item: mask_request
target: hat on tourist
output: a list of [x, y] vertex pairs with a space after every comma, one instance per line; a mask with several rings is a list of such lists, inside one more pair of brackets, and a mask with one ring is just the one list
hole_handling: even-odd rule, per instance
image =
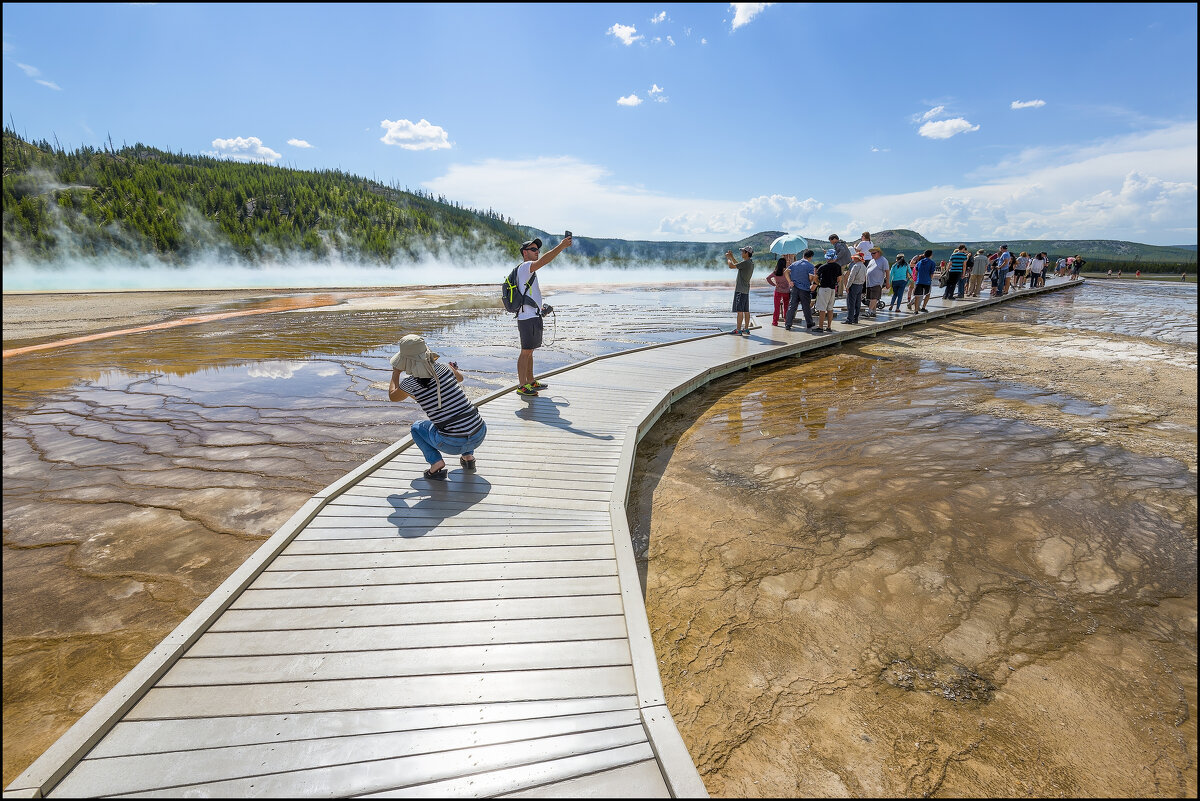
[[398, 352], [389, 359], [390, 363], [394, 369], [403, 371], [416, 378], [431, 378], [435, 376], [434, 362], [438, 359], [438, 355], [428, 350], [425, 340], [420, 335], [414, 334], [405, 335], [400, 341]]
[[824, 254], [824, 258], [828, 260], [836, 258], [836, 250], [831, 248], [826, 250]]
[[749, 256], [753, 256], [754, 252], [752, 246], [745, 246], [741, 248], [741, 251], [745, 253]]
[[905, 254], [901, 253], [897, 253], [896, 256], [897, 260], [899, 258], [905, 258]]
[[976, 256], [977, 255], [984, 255], [986, 252], [986, 250], [982, 248], [978, 249]]
[[874, 253], [881, 253], [882, 255], [882, 250], [878, 246], [874, 246], [870, 248], [869, 247], [869, 252]]
[[860, 251], [855, 251], [852, 256], [852, 260], [864, 261], [863, 255]]
[[540, 249], [542, 246], [542, 240], [539, 238], [534, 238], [521, 244], [520, 249], [524, 251], [531, 248], [535, 248]]

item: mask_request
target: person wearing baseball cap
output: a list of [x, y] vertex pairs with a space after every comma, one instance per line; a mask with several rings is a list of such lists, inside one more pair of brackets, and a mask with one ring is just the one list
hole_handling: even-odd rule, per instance
[[517, 286], [526, 287], [525, 294], [534, 303], [521, 306], [517, 319], [521, 350], [517, 361], [518, 385], [517, 394], [533, 397], [547, 385], [535, 380], [533, 352], [543, 344], [543, 315], [550, 307], [544, 306], [536, 272], [548, 264], [567, 247], [571, 246], [573, 240], [569, 233], [558, 244], [544, 255], [539, 255], [542, 245], [540, 237], [523, 242], [520, 247], [522, 262], [517, 270]]
[[732, 251], [726, 251], [725, 257], [728, 268], [737, 270], [732, 310], [736, 315], [736, 327], [731, 333], [735, 335], [750, 336], [750, 319], [749, 300], [750, 284], [753, 273], [753, 248], [748, 245], [741, 248], [742, 262], [735, 261]]

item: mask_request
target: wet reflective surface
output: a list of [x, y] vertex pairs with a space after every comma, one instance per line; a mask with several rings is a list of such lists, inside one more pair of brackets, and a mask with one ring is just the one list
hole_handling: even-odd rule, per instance
[[[3, 377], [4, 784], [8, 784], [227, 577], [308, 498], [407, 433], [418, 412], [414, 403], [388, 403], [389, 357], [403, 334], [420, 332], [444, 360], [456, 360], [467, 375], [466, 392], [474, 399], [515, 382], [516, 325], [499, 307], [497, 287], [373, 294], [324, 292], [292, 298], [286, 309], [333, 300], [338, 307], [234, 317], [71, 344], [5, 358]], [[546, 299], [558, 307], [535, 363], [539, 373], [614, 350], [732, 327], [729, 283], [661, 286], [559, 287], [546, 280]], [[93, 305], [105, 329], [128, 327], [123, 302], [151, 320], [170, 316], [143, 307], [145, 298], [106, 294]], [[269, 307], [270, 300], [205, 298], [173, 317], [223, 314]], [[27, 312], [29, 321], [45, 320], [65, 338], [81, 330], [58, 298]], [[5, 297], [5, 317], [20, 320], [21, 298]], [[6, 348], [54, 338], [46, 336], [6, 341]], [[770, 301], [756, 296], [757, 308], [768, 309]]]
[[1194, 796], [1196, 792], [1196, 288], [1179, 286], [1150, 297], [1146, 288], [1101, 282], [1083, 289], [1059, 292], [724, 379], [683, 401], [642, 440], [631, 510], [636, 540], [648, 554], [647, 605], [669, 706], [713, 796]]

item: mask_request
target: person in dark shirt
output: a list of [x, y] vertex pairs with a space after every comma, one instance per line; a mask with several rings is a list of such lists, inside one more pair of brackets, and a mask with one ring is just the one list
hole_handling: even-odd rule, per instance
[[817, 299], [815, 306], [818, 313], [818, 326], [817, 331], [827, 331], [832, 332], [833, 310], [836, 293], [843, 271], [837, 260], [837, 253], [835, 249], [831, 248], [825, 252], [825, 263], [818, 267], [816, 272], [818, 284]]

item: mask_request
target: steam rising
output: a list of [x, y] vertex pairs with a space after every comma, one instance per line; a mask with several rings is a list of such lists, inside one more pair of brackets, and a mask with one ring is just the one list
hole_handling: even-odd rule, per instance
[[[65, 259], [47, 263], [16, 260], [3, 266], [3, 291], [74, 291], [370, 287], [472, 285], [500, 284], [518, 261], [495, 252], [483, 255], [425, 256], [413, 264], [375, 265], [344, 259], [321, 261], [282, 259], [250, 266], [217, 255], [202, 258], [183, 266], [165, 263], [153, 258]], [[633, 268], [604, 262], [586, 262], [564, 254], [538, 273], [544, 283], [590, 285], [721, 280], [729, 277], [714, 255], [713, 264], [719, 268], [675, 267], [659, 263], [646, 263]]]

